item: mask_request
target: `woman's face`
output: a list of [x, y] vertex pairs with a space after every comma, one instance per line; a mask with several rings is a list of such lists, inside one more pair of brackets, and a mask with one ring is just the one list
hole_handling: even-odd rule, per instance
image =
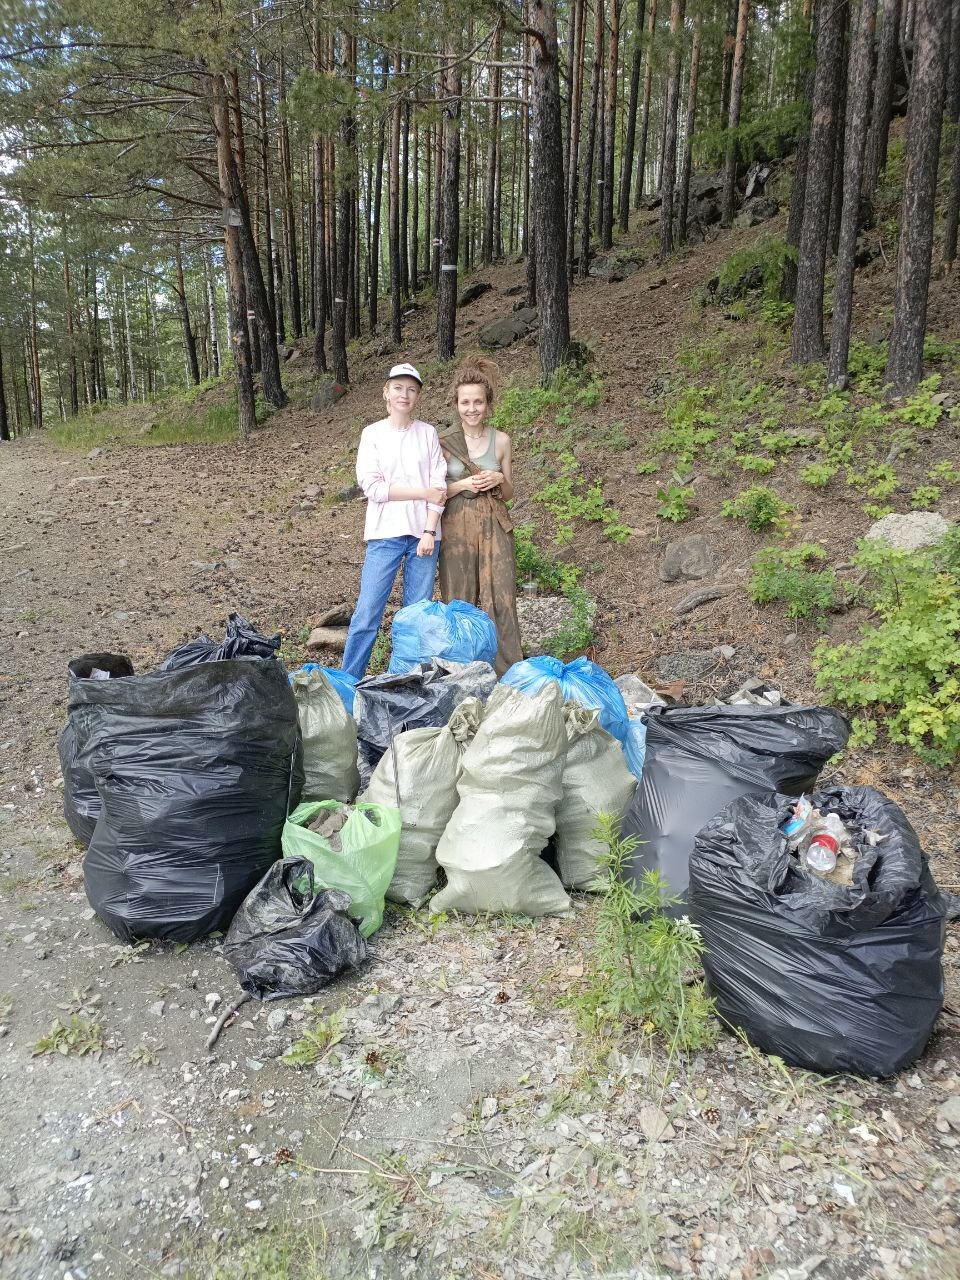
[[385, 386], [384, 395], [388, 410], [403, 415], [411, 415], [420, 396], [420, 388], [414, 379], [407, 377], [399, 377], [388, 381]]
[[486, 389], [481, 384], [463, 384], [457, 390], [457, 397], [456, 402], [457, 410], [463, 424], [472, 429], [476, 429], [483, 421], [487, 413], [488, 405]]

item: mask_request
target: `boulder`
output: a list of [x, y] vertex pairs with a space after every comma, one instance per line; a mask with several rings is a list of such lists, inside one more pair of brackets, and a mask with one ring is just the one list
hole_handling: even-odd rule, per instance
[[734, 220], [734, 227], [747, 228], [756, 226], [774, 216], [779, 212], [779, 205], [777, 201], [771, 198], [763, 196], [756, 196], [746, 201]]
[[748, 200], [757, 195], [761, 194], [772, 172], [771, 165], [755, 162], [747, 171], [745, 182], [745, 199]]
[[311, 396], [310, 406], [313, 411], [321, 411], [333, 406], [347, 393], [347, 388], [337, 382], [332, 378], [325, 378], [319, 382]]
[[508, 347], [529, 333], [536, 325], [538, 317], [537, 308], [523, 307], [510, 315], [502, 317], [483, 327], [478, 334], [478, 340], [481, 346], [490, 349], [500, 349]]
[[710, 576], [715, 570], [715, 557], [711, 546], [707, 538], [700, 534], [693, 534], [670, 541], [664, 551], [660, 569], [661, 579], [667, 583], [683, 579], [696, 580]]
[[342, 653], [345, 646], [347, 634], [347, 628], [315, 627], [311, 632], [306, 643], [306, 648], [310, 650], [325, 649], [332, 649]]
[[640, 263], [613, 255], [608, 256], [596, 258], [591, 266], [591, 274], [608, 282], [617, 282], [627, 279], [640, 269]]
[[489, 282], [481, 281], [475, 281], [464, 289], [461, 293], [457, 304], [458, 308], [463, 308], [476, 300], [488, 292], [492, 290], [493, 286]]
[[942, 541], [950, 526], [948, 521], [939, 513], [926, 511], [916, 511], [901, 514], [893, 513], [872, 524], [865, 535], [868, 539], [878, 539], [895, 548], [911, 551], [933, 546]]
[[353, 614], [353, 606], [346, 603], [342, 603], [329, 608], [311, 621], [311, 628], [340, 628], [348, 626]]

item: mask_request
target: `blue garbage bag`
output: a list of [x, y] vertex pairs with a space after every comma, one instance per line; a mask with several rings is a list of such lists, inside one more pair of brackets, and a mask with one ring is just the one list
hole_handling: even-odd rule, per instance
[[566, 664], [551, 656], [541, 655], [515, 663], [502, 678], [500, 682], [514, 687], [529, 695], [535, 694], [551, 678], [560, 685], [564, 700], [573, 700], [583, 707], [600, 709], [600, 725], [623, 745], [626, 739], [630, 722], [624, 699], [614, 681], [604, 669], [584, 656]]
[[[354, 701], [354, 696], [357, 680], [349, 673], [337, 668], [324, 667], [319, 664], [307, 662], [298, 670], [303, 673], [319, 672], [324, 675], [340, 697], [349, 715], [353, 715]], [[294, 676], [298, 672], [290, 672], [288, 679], [292, 685]]]
[[627, 766], [631, 774], [637, 779], [641, 779], [646, 750], [646, 741], [647, 727], [644, 719], [637, 717], [630, 717], [626, 736], [623, 742], [623, 750]]
[[421, 601], [403, 608], [395, 615], [392, 627], [392, 655], [388, 670], [389, 674], [403, 674], [422, 663], [435, 659], [459, 663], [478, 661], [493, 664], [498, 645], [495, 625], [488, 615], [477, 607], [460, 600], [454, 600], [447, 604], [431, 601]]

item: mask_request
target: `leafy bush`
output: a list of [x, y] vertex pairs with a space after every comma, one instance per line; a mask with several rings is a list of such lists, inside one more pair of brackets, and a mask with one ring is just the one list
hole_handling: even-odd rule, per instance
[[740, 467], [745, 472], [757, 475], [768, 475], [775, 469], [776, 463], [773, 459], [750, 454], [740, 457]]
[[800, 470], [799, 475], [802, 482], [814, 488], [825, 488], [837, 473], [838, 466], [830, 462], [815, 462], [807, 465]]
[[715, 169], [723, 164], [731, 138], [735, 138], [739, 154], [745, 164], [757, 158], [774, 158], [790, 154], [806, 125], [808, 111], [805, 102], [791, 101], [752, 115], [734, 130], [721, 126], [698, 130], [694, 138], [694, 149], [697, 166]]
[[814, 568], [826, 559], [826, 551], [818, 545], [805, 543], [789, 549], [765, 548], [754, 558], [749, 588], [751, 599], [760, 605], [782, 600], [787, 604], [787, 617], [802, 619], [821, 616], [836, 606], [837, 600], [837, 582], [834, 570]]
[[684, 521], [692, 514], [695, 492], [693, 487], [675, 483], [657, 489], [658, 502], [655, 513], [661, 518], [676, 523]]
[[793, 509], [790, 504], [782, 500], [769, 488], [759, 485], [754, 485], [743, 491], [736, 498], [723, 503], [722, 515], [727, 518], [742, 519], [753, 532], [759, 533], [771, 527], [784, 528], [786, 523], [786, 517]]
[[954, 526], [939, 546], [912, 553], [890, 547], [878, 540], [862, 541], [855, 562], [869, 573], [871, 607], [878, 621], [861, 627], [859, 641], [835, 645], [821, 642], [813, 655], [818, 684], [828, 697], [865, 714], [857, 724], [858, 741], [873, 741], [879, 720], [894, 742], [909, 744], [922, 758], [939, 765], [950, 764], [960, 752], [960, 527]]
[[915, 510], [922, 510], [927, 509], [939, 502], [941, 497], [941, 489], [937, 486], [932, 484], [918, 485], [911, 494], [910, 501], [911, 508]]
[[588, 970], [583, 989], [573, 998], [582, 1025], [591, 1035], [621, 1026], [628, 1019], [662, 1035], [671, 1046], [687, 1052], [713, 1044], [718, 1032], [712, 1017], [713, 1001], [707, 997], [700, 977], [690, 980], [704, 949], [699, 933], [686, 917], [674, 920], [664, 912], [677, 901], [669, 897], [665, 881], [654, 871], [645, 871], [639, 886], [633, 885], [626, 868], [639, 842], [635, 837], [621, 839], [618, 819], [601, 812], [592, 836], [604, 845], [597, 888], [604, 890], [598, 913], [594, 947], [587, 960]]
[[915, 392], [894, 410], [894, 416], [902, 422], [922, 428], [929, 428], [935, 426], [942, 416], [943, 411], [942, 404], [933, 402], [933, 397], [937, 392], [941, 382], [940, 374], [934, 374], [919, 383]]
[[708, 285], [709, 300], [727, 303], [753, 289], [760, 288], [763, 299], [769, 302], [778, 301], [782, 281], [787, 264], [796, 260], [797, 250], [782, 239], [762, 233], [755, 241], [726, 258], [719, 268], [716, 286]]
[[555, 539], [558, 545], [569, 545], [573, 539], [573, 518], [581, 518], [589, 522], [602, 524], [604, 537], [616, 543], [626, 541], [630, 534], [629, 528], [623, 524], [618, 510], [605, 502], [601, 482], [597, 481], [587, 484], [579, 474], [579, 465], [573, 453], [560, 454], [560, 474], [541, 488], [534, 499], [543, 503], [554, 516], [556, 523]]

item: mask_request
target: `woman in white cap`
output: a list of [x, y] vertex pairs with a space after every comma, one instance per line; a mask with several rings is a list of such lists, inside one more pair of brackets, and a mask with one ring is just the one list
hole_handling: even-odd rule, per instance
[[434, 426], [413, 417], [422, 388], [422, 379], [413, 364], [403, 363], [392, 366], [382, 392], [388, 410], [387, 417], [364, 428], [359, 445], [356, 468], [357, 482], [368, 499], [364, 532], [366, 547], [358, 600], [349, 628], [341, 667], [357, 679], [363, 678], [398, 570], [403, 566], [403, 606], [432, 598], [440, 537], [440, 517], [446, 497], [446, 464]]

